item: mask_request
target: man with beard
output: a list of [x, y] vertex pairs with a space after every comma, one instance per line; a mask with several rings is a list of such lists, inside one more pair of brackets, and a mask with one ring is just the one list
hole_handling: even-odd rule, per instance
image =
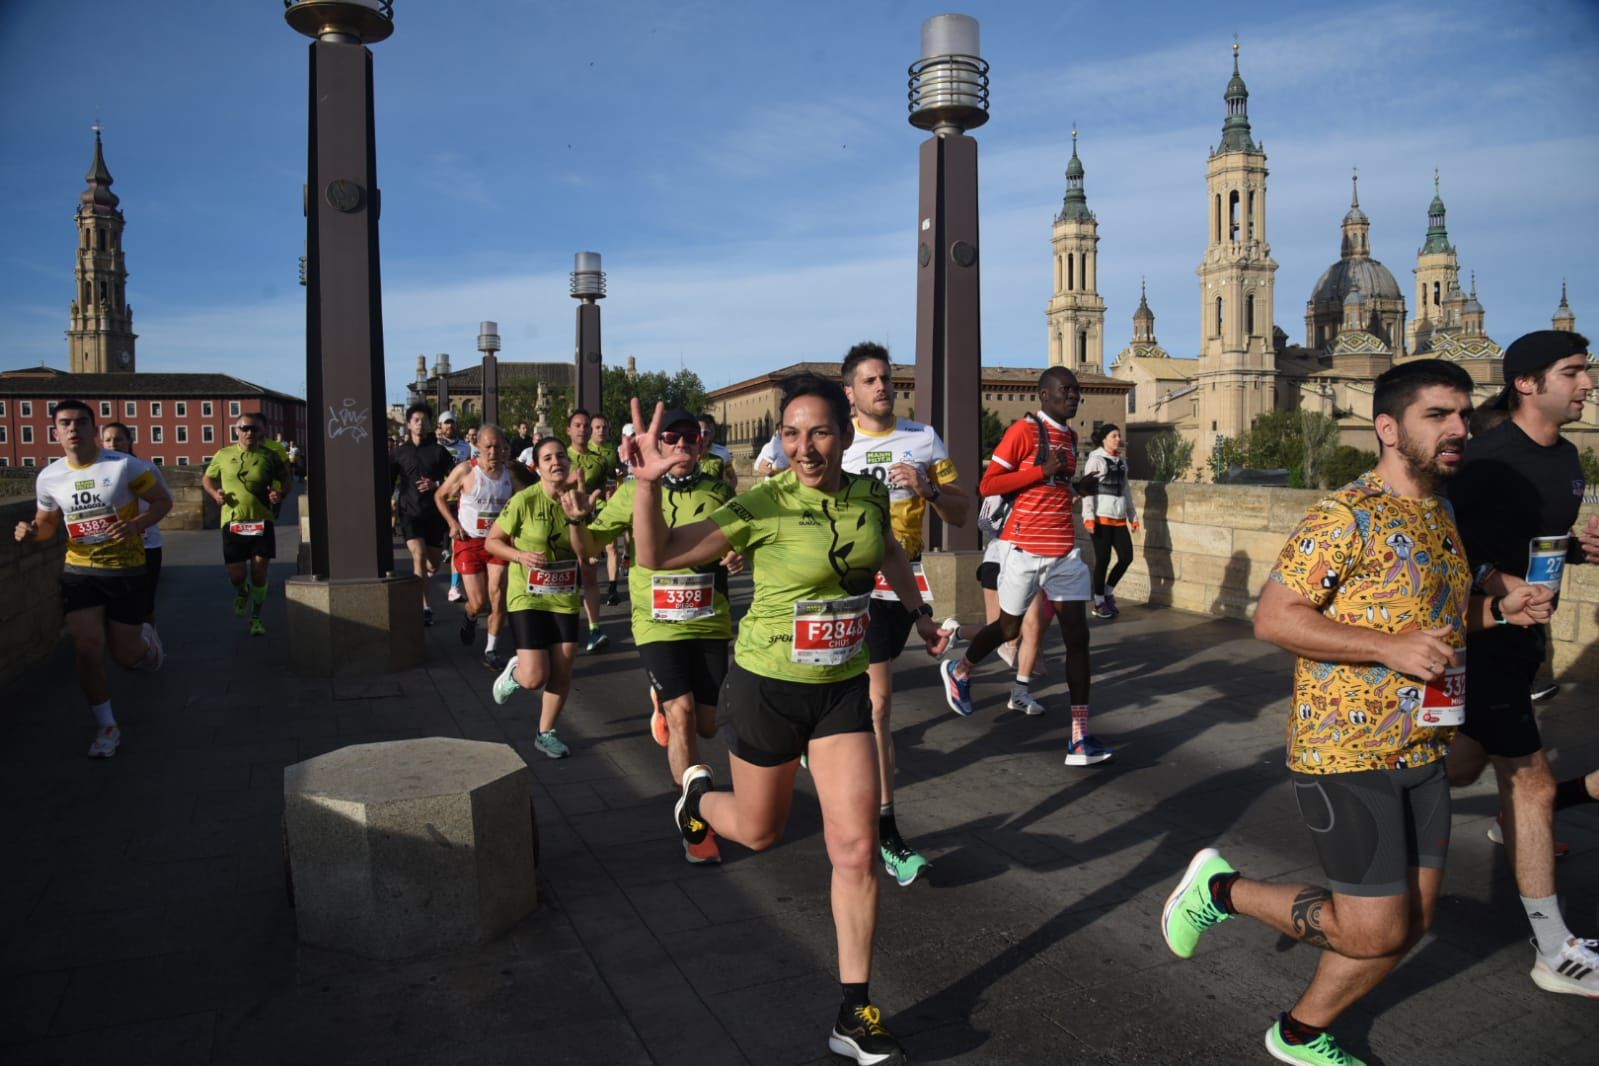
[[[1531, 585], [1553, 598], [1567, 563], [1599, 562], [1599, 517], [1573, 534], [1586, 483], [1576, 447], [1561, 436], [1559, 427], [1579, 418], [1595, 380], [1588, 364], [1588, 339], [1573, 332], [1546, 330], [1524, 335], [1509, 346], [1504, 355], [1505, 389], [1493, 406], [1508, 410], [1510, 416], [1470, 442], [1460, 476], [1450, 484], [1450, 495], [1479, 586], [1497, 596]], [[1556, 807], [1593, 801], [1582, 777], [1556, 785], [1533, 712], [1530, 691], [1546, 650], [1545, 631], [1506, 625], [1474, 634], [1467, 645], [1466, 718], [1450, 752], [1450, 781], [1457, 786], [1472, 783], [1491, 760], [1501, 798], [1501, 832], [1534, 935], [1533, 981], [1543, 990], [1599, 998], [1599, 942], [1574, 938], [1560, 913], [1556, 892], [1553, 822]]]
[[1203, 932], [1227, 918], [1243, 914], [1321, 950], [1315, 975], [1297, 1002], [1267, 1031], [1266, 1048], [1279, 1061], [1327, 1066], [1362, 1066], [1339, 1046], [1326, 1028], [1385, 977], [1431, 925], [1450, 835], [1450, 801], [1443, 757], [1465, 710], [1464, 631], [1495, 625], [1499, 616], [1523, 626], [1548, 618], [1548, 602], [1525, 586], [1499, 599], [1472, 595], [1469, 565], [1447, 501], [1437, 493], [1462, 462], [1473, 381], [1459, 365], [1441, 360], [1420, 360], [1396, 366], [1378, 378], [1372, 408], [1381, 450], [1376, 468], [1310, 508], [1282, 550], [1257, 606], [1255, 635], [1297, 655], [1286, 757], [1301, 818], [1310, 831], [1330, 887], [1245, 880], [1213, 847], [1199, 850], [1164, 906], [1161, 933], [1179, 958], [1191, 957]]
[[972, 669], [1001, 644], [1016, 640], [1035, 596], [1042, 591], [1054, 608], [1065, 641], [1067, 682], [1072, 706], [1071, 739], [1064, 762], [1071, 766], [1090, 766], [1110, 759], [1113, 751], [1088, 733], [1090, 672], [1087, 603], [1092, 593], [1091, 574], [1076, 545], [1072, 505], [1075, 496], [1095, 492], [1098, 478], [1071, 479], [1077, 468], [1077, 435], [1068, 422], [1077, 414], [1081, 392], [1075, 374], [1060, 365], [1045, 370], [1039, 380], [1040, 411], [1018, 420], [1004, 433], [978, 489], [982, 496], [1005, 496], [1012, 502], [1001, 524], [998, 589], [1000, 617], [977, 632], [962, 660], [941, 664], [947, 705], [962, 717], [973, 714], [969, 676]]

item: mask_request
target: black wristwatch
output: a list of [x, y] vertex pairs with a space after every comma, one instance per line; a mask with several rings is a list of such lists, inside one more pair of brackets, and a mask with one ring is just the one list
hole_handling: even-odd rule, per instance
[[932, 607], [928, 604], [924, 602], [917, 608], [917, 613], [923, 616], [930, 618], [934, 617], [934, 612]]

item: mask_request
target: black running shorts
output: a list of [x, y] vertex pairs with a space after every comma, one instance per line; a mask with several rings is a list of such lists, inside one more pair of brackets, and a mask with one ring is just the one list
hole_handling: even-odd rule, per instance
[[869, 652], [869, 662], [873, 664], [893, 660], [903, 652], [910, 634], [914, 629], [917, 612], [906, 610], [898, 600], [885, 600], [873, 598], [869, 600], [869, 625], [866, 640]]
[[761, 766], [780, 766], [800, 757], [809, 741], [818, 737], [860, 732], [870, 733], [873, 727], [868, 682], [866, 673], [841, 681], [815, 684], [770, 678], [741, 669], [735, 658], [724, 686], [720, 703], [734, 730], [733, 752], [747, 762]]
[[653, 689], [663, 703], [692, 692], [696, 705], [717, 706], [728, 671], [729, 641], [715, 638], [696, 638], [645, 643], [637, 647]]
[[448, 526], [444, 518], [433, 505], [429, 496], [429, 504], [426, 509], [416, 514], [399, 513], [397, 525], [401, 537], [403, 541], [422, 540], [430, 547], [436, 549], [443, 547], [448, 535]]
[[977, 569], [977, 577], [982, 588], [997, 592], [1000, 564], [996, 561], [981, 563]]
[[119, 573], [98, 575], [64, 572], [59, 576], [63, 614], [100, 607], [105, 608], [105, 617], [110, 621], [127, 625], [141, 625], [148, 617], [150, 600], [148, 580], [145, 573]]
[[275, 533], [273, 523], [267, 522], [262, 534], [236, 534], [225, 525], [222, 530], [222, 540], [223, 558], [225, 564], [235, 564], [248, 562], [253, 558], [275, 559]]
[[1420, 767], [1315, 775], [1292, 772], [1296, 800], [1304, 823], [1310, 831], [1332, 891], [1361, 897], [1388, 897], [1406, 893], [1410, 867], [1443, 868], [1447, 854], [1451, 827], [1450, 793], [1443, 759]]
[[516, 649], [546, 650], [555, 644], [576, 644], [578, 637], [578, 613], [559, 613], [546, 610], [528, 609], [508, 612]]
[[1480, 654], [1468, 655], [1466, 667], [1466, 712], [1461, 731], [1479, 743], [1490, 756], [1519, 759], [1543, 749], [1541, 736], [1534, 713], [1530, 693], [1539, 663], [1518, 658], [1501, 658]]

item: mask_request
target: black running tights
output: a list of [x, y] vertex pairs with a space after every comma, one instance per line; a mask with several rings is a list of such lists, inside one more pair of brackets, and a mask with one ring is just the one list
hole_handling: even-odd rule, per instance
[[[1103, 596], [1108, 585], [1115, 586], [1132, 562], [1134, 548], [1128, 526], [1098, 522], [1092, 535], [1095, 557], [1093, 580], [1093, 592], [1096, 597]], [[1113, 570], [1110, 565], [1110, 554], [1113, 547], [1117, 558]]]

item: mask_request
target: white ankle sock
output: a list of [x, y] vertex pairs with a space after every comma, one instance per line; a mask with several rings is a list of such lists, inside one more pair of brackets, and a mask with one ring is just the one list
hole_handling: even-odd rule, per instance
[[113, 714], [110, 700], [91, 706], [91, 712], [95, 718], [98, 725], [102, 728], [117, 725]]
[[486, 643], [485, 652], [490, 653], [495, 651], [497, 643], [498, 634], [491, 632], [486, 635]]
[[1538, 950], [1544, 956], [1556, 955], [1572, 935], [1561, 914], [1557, 897], [1531, 898], [1523, 896], [1521, 900], [1533, 930]]

